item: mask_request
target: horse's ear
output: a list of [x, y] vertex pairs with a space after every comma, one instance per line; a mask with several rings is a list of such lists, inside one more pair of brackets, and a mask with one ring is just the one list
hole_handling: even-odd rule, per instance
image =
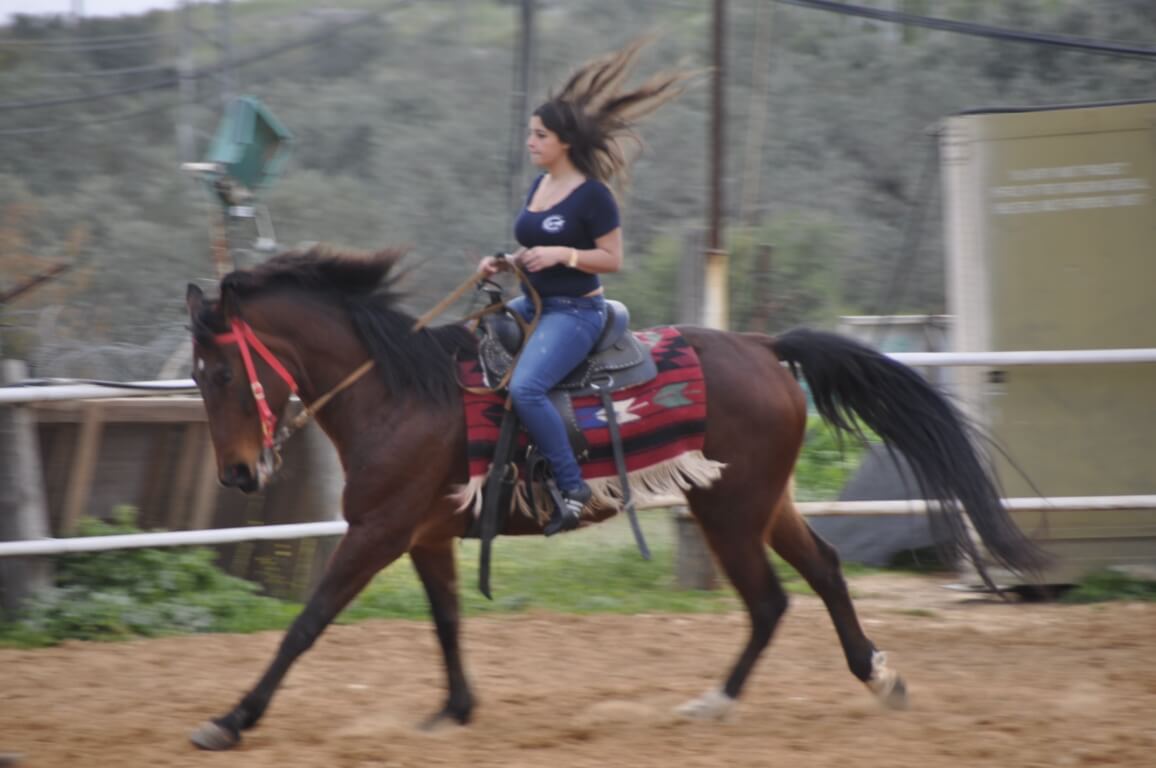
[[218, 307], [221, 315], [227, 323], [230, 318], [237, 316], [238, 303], [236, 293], [228, 284], [223, 281], [221, 287], [221, 292]]
[[204, 294], [201, 288], [193, 283], [187, 283], [186, 302], [190, 317], [194, 317], [201, 311], [204, 301]]

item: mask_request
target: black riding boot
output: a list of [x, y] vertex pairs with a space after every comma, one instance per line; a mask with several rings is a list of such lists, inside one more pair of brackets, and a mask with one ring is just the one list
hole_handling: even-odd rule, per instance
[[554, 508], [550, 519], [544, 529], [544, 535], [549, 536], [562, 532], [572, 530], [578, 527], [582, 511], [592, 498], [592, 489], [583, 481], [580, 488], [569, 492], [562, 492], [557, 496], [552, 495], [554, 499]]

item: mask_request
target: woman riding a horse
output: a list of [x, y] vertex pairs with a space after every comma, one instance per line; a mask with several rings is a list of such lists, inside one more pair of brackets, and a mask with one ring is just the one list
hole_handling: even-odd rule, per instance
[[[575, 528], [593, 495], [576, 461], [561, 414], [546, 395], [591, 352], [608, 316], [599, 274], [618, 272], [623, 263], [623, 243], [618, 207], [607, 183], [623, 175], [628, 161], [620, 142], [636, 120], [678, 95], [684, 73], [661, 74], [629, 93], [620, 89], [645, 41], [640, 39], [617, 53], [592, 61], [573, 74], [561, 91], [536, 109], [530, 119], [527, 146], [532, 161], [545, 172], [534, 180], [513, 229], [521, 248], [509, 257], [524, 270], [528, 285], [541, 298], [541, 309], [532, 333], [525, 342], [508, 389], [516, 413], [551, 468], [561, 499], [544, 531], [548, 535]], [[534, 307], [528, 295], [508, 303], [529, 325], [534, 319]], [[486, 257], [478, 268], [487, 277], [503, 267], [503, 257]]]
[[[291, 626], [261, 679], [232, 709], [200, 726], [190, 738], [201, 749], [230, 749], [260, 720], [289, 669], [375, 574], [407, 552], [427, 592], [447, 675], [447, 698], [431, 722], [468, 723], [475, 707], [459, 646], [459, 610], [454, 540], [470, 529], [474, 512], [453, 498], [471, 479], [470, 435], [457, 361], [476, 352], [476, 338], [460, 324], [414, 331], [414, 318], [401, 311], [391, 290], [399, 252], [353, 256], [316, 249], [277, 256], [254, 269], [227, 274], [215, 299], [190, 284], [186, 299], [194, 336], [194, 377], [203, 398], [222, 483], [250, 493], [263, 487], [273, 472], [278, 417], [295, 394], [335, 445], [346, 477], [341, 509], [349, 525], [315, 591]], [[835, 550], [814, 533], [792, 503], [788, 485], [806, 430], [807, 400], [793, 373], [805, 378], [817, 412], [838, 428], [859, 434], [861, 422], [912, 466], [943, 541], [984, 568], [968, 523], [986, 548], [985, 557], [1021, 572], [1037, 566], [1041, 557], [1004, 510], [993, 476], [962, 417], [920, 374], [861, 344], [830, 333], [797, 329], [775, 337], [686, 326], [639, 333], [661, 340], [652, 350], [666, 364], [697, 372], [694, 396], [702, 399], [694, 445], [716, 471], [706, 475], [680, 474], [675, 478], [714, 555], [745, 605], [751, 622], [746, 643], [720, 686], [680, 708], [685, 715], [717, 719], [733, 707], [789, 602], [768, 557], [768, 545], [801, 574], [826, 604], [852, 675], [887, 705], [902, 706], [905, 686], [858, 622]], [[568, 287], [618, 263], [604, 225], [587, 233], [597, 248], [580, 248], [575, 273], [557, 272]], [[565, 176], [549, 183], [550, 197], [531, 196], [526, 215], [538, 217], [573, 184], [585, 183], [564, 164]], [[559, 261], [558, 252], [532, 244], [519, 258], [539, 280]], [[544, 522], [531, 515], [513, 515], [505, 534], [541, 534]], [[653, 400], [656, 407], [691, 399], [686, 382], [674, 382]], [[615, 507], [595, 504], [588, 517], [597, 521], [616, 514]], [[622, 73], [611, 67], [597, 77], [613, 81]], [[573, 259], [566, 245], [565, 270]]]

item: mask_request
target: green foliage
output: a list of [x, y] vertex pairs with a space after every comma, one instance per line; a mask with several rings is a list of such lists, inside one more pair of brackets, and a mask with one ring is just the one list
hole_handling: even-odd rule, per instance
[[857, 438], [842, 435], [814, 415], [809, 419], [804, 446], [795, 469], [796, 497], [799, 501], [834, 500], [861, 462], [863, 448]]
[[680, 317], [678, 300], [680, 264], [685, 248], [683, 242], [676, 236], [669, 234], [661, 234], [654, 239], [647, 250], [632, 259], [627, 259], [624, 270], [618, 274], [605, 276], [604, 281], [610, 294], [626, 302], [630, 306], [632, 326], [640, 328], [684, 322], [684, 318]]
[[847, 236], [838, 222], [823, 212], [789, 211], [768, 217], [758, 227], [734, 231], [731, 241], [731, 281], [730, 290], [731, 324], [735, 329], [782, 330], [798, 325], [829, 326], [842, 307], [843, 286], [831, 277], [850, 250]]
[[1063, 595], [1062, 601], [1069, 603], [1089, 603], [1122, 600], [1145, 601], [1156, 601], [1156, 581], [1140, 578], [1122, 571], [1113, 569], [1105, 569], [1088, 575], [1073, 589]]
[[[268, 627], [271, 621], [281, 623], [291, 614], [291, 607], [256, 594], [256, 585], [228, 575], [215, 566], [213, 550], [202, 548], [173, 549], [132, 549], [107, 552], [70, 554], [55, 558], [55, 588], [47, 596], [32, 602], [17, 620], [0, 624], [0, 643], [23, 645], [45, 645], [68, 639], [103, 640], [192, 632], [233, 631]], [[137, 533], [134, 509], [121, 506], [110, 523], [88, 518], [82, 522], [77, 535], [92, 536]]]
[[[935, 140], [930, 130], [946, 115], [974, 107], [1103, 101], [1151, 96], [1149, 63], [916, 30], [905, 33], [883, 24], [774, 5], [768, 60], [755, 62], [755, 2], [728, 9], [724, 206], [730, 222], [723, 236], [735, 267], [732, 283], [733, 328], [764, 321], [773, 330], [800, 323], [830, 327], [839, 312], [943, 311], [942, 243], [935, 178], [927, 189], [918, 183]], [[379, 20], [355, 25], [327, 43], [297, 47], [237, 70], [238, 90], [259, 97], [296, 135], [289, 169], [264, 195], [284, 245], [324, 239], [363, 249], [410, 242], [419, 269], [409, 285], [413, 308], [426, 307], [463, 279], [475, 254], [511, 247], [510, 213], [533, 171], [523, 159], [510, 195], [508, 153], [519, 148], [522, 126], [510, 122], [510, 94], [519, 5], [501, 0], [428, 0], [382, 13]], [[201, 140], [212, 133], [221, 112], [210, 78], [188, 111], [177, 112], [172, 91], [146, 90], [55, 107], [11, 110], [0, 133], [0, 220], [16, 202], [36, 213], [20, 229], [29, 253], [45, 260], [65, 255], [78, 266], [59, 281], [68, 301], [41, 294], [21, 300], [23, 313], [4, 321], [74, 342], [144, 344], [181, 325], [184, 283], [211, 274], [205, 192], [179, 173], [174, 121], [187, 114]], [[628, 300], [642, 325], [678, 319], [677, 262], [705, 226], [710, 80], [704, 76], [639, 130], [644, 145], [622, 199], [628, 273], [608, 281], [612, 293]], [[127, 90], [156, 81], [159, 72], [119, 72], [127, 68], [171, 66], [176, 15], [159, 11], [148, 16], [85, 20], [79, 25], [22, 16], [0, 34], [14, 42], [58, 41], [51, 46], [0, 45], [0, 102], [10, 103]], [[642, 74], [672, 64], [709, 68], [710, 3], [574, 0], [539, 11], [531, 101], [540, 99], [581, 60], [658, 27], [663, 35], [642, 57]], [[905, 0], [902, 7], [1029, 30], [1142, 42], [1156, 37], [1156, 17], [1148, 0], [1115, 0], [1112, 13], [1093, 13], [1076, 0], [1024, 0], [1014, 3]], [[299, 0], [259, 0], [234, 9], [233, 49], [245, 57], [319, 28], [312, 4]], [[892, 282], [907, 223], [921, 206], [926, 209], [925, 232], [893, 306], [876, 306]], [[158, 33], [151, 45], [83, 49], [66, 45], [80, 36]], [[85, 375], [59, 355], [45, 354], [38, 375]], [[754, 246], [775, 245], [768, 281], [753, 271]], [[197, 39], [192, 53], [199, 68], [217, 63], [211, 40]], [[193, 5], [194, 25], [213, 28], [212, 5]], [[741, 190], [759, 190], [740, 205], [753, 230], [733, 227]], [[342, 0], [333, 9], [381, 11], [380, 2]], [[86, 233], [74, 256], [69, 246], [74, 230]], [[20, 338], [22, 348], [35, 352], [35, 339]], [[101, 74], [73, 81], [58, 74]]]
[[[676, 523], [668, 510], [648, 510], [640, 513], [640, 521], [652, 555], [650, 562], [641, 559], [626, 519], [619, 517], [580, 532], [546, 540], [536, 537], [499, 538], [495, 543], [491, 580], [495, 600], [488, 601], [477, 591], [478, 542], [463, 541], [457, 554], [462, 606], [465, 615], [542, 611], [585, 614], [596, 613], [636, 614], [641, 613], [741, 611], [741, 602], [723, 575], [719, 577], [720, 589], [713, 591], [680, 590], [675, 588]], [[340, 619], [344, 622], [383, 617], [424, 618], [430, 614], [421, 584], [412, 569], [399, 562], [378, 576]], [[791, 567], [775, 557], [775, 568], [787, 591], [810, 595], [810, 589]]]
[[[639, 556], [626, 520], [618, 518], [575, 534], [546, 539], [535, 537], [500, 538], [495, 542], [491, 581], [496, 599], [488, 602], [477, 590], [477, 567], [479, 548], [477, 541], [462, 541], [458, 554], [463, 611], [468, 615], [544, 610], [553, 612], [578, 613], [705, 612], [730, 610], [738, 606], [730, 589], [707, 592], [674, 590], [674, 524], [666, 510], [649, 510], [639, 516], [653, 557], [648, 563]], [[382, 573], [343, 616], [344, 621], [383, 616], [426, 617], [429, 612], [422, 588], [413, 571], [399, 563]]]

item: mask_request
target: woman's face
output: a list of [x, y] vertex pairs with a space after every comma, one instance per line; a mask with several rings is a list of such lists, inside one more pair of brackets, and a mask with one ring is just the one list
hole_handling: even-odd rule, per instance
[[563, 143], [559, 138], [557, 134], [547, 128], [538, 116], [534, 115], [530, 118], [527, 146], [531, 160], [537, 167], [548, 168], [552, 166], [561, 158], [565, 156], [569, 148], [569, 144]]

